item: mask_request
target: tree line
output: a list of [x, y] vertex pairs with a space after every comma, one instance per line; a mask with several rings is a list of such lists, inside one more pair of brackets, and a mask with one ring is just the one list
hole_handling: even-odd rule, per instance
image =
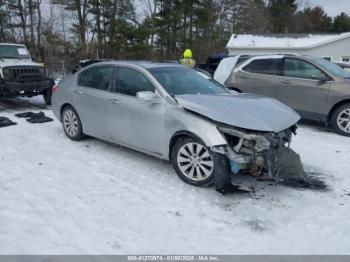
[[63, 63], [70, 65], [81, 59], [94, 58], [119, 59], [172, 60], [176, 60], [180, 58], [185, 48], [191, 48], [197, 61], [203, 62], [210, 54], [224, 50], [229, 39], [232, 34], [309, 33], [338, 33], [350, 31], [350, 18], [348, 14], [342, 13], [333, 18], [328, 15], [321, 6], [303, 8], [299, 7], [296, 0], [0, 0], [0, 42], [18, 42], [25, 43], [35, 57], [39, 60], [48, 64]]

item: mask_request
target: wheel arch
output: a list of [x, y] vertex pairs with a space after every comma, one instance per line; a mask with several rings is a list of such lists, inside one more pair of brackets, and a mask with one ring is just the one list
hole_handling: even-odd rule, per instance
[[196, 140], [206, 146], [207, 146], [205, 142], [197, 135], [192, 132], [184, 130], [180, 130], [182, 131], [177, 131], [171, 138], [169, 144], [169, 149], [168, 158], [171, 159], [172, 150], [176, 142], [180, 139], [185, 137], [189, 137]]
[[62, 114], [64, 109], [69, 106], [73, 108], [75, 111], [75, 108], [69, 103], [65, 103], [61, 106], [60, 111], [60, 120], [62, 118]]
[[327, 119], [327, 124], [330, 124], [332, 117], [332, 116], [336, 109], [345, 104], [350, 104], [350, 98], [349, 98], [342, 100], [335, 104], [331, 109], [328, 114]]

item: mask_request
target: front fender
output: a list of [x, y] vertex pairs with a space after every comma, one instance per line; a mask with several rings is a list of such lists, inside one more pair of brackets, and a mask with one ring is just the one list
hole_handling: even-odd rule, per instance
[[191, 136], [198, 139], [202, 142], [208, 147], [211, 147], [221, 145], [226, 145], [227, 143], [225, 138], [217, 128], [217, 124], [214, 122], [202, 116], [185, 110], [181, 108], [168, 108], [167, 115], [165, 123], [165, 128], [166, 132], [164, 144], [168, 146], [165, 146], [164, 156], [169, 157], [171, 146], [175, 141], [176, 143], [176, 138], [180, 136], [185, 135]]

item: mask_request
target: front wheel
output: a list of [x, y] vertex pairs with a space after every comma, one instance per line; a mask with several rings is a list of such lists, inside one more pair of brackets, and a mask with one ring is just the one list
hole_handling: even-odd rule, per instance
[[214, 163], [214, 159], [212, 154], [208, 148], [200, 142], [193, 139], [189, 137], [178, 139], [172, 150], [171, 159], [172, 164], [178, 176], [184, 181], [189, 184], [200, 187], [204, 187], [213, 185], [215, 180]]
[[337, 108], [334, 113], [333, 112], [331, 123], [332, 121], [332, 126], [335, 130], [337, 132], [342, 135], [346, 136], [350, 136], [350, 103], [347, 103]]

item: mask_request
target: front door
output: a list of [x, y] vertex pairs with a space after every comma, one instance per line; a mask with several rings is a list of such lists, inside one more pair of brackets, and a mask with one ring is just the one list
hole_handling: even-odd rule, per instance
[[94, 66], [87, 70], [86, 70], [79, 74], [77, 86], [75, 90], [75, 107], [80, 117], [84, 133], [93, 136], [101, 138], [108, 138], [108, 124], [107, 117], [109, 101], [111, 95], [110, 88], [114, 73], [114, 66]]
[[279, 100], [296, 110], [305, 118], [320, 119], [324, 111], [330, 87], [330, 78], [320, 69], [314, 65], [306, 61], [296, 58], [284, 58], [284, 76], [282, 80], [279, 95]]
[[149, 101], [141, 100], [136, 97], [137, 92], [146, 91], [157, 92], [154, 86], [143, 73], [134, 69], [123, 67], [119, 67], [113, 97], [110, 101], [110, 135], [113, 140], [120, 143], [155, 154], [161, 154], [164, 150], [163, 140], [164, 136], [164, 121], [166, 106], [166, 102], [161, 98]]

